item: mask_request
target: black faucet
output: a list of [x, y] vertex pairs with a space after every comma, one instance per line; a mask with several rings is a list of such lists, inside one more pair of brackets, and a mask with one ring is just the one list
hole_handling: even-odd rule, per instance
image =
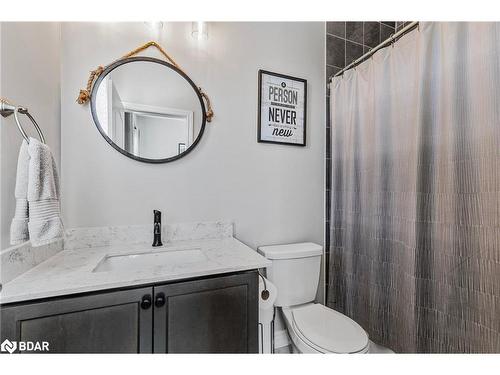
[[153, 211], [154, 215], [154, 223], [153, 232], [154, 238], [152, 246], [155, 247], [162, 246], [161, 235], [161, 211], [155, 210]]

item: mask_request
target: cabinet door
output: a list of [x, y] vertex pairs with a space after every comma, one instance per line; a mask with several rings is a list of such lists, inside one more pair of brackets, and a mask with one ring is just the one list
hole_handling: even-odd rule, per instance
[[258, 353], [258, 272], [247, 272], [233, 275], [178, 283], [155, 287], [154, 328], [154, 353]]
[[[8, 306], [0, 308], [1, 320], [1, 341], [7, 338], [12, 341], [45, 341], [49, 343], [49, 353], [125, 353], [152, 352], [152, 308], [151, 303], [152, 287], [74, 297], [49, 300], [42, 302]], [[145, 296], [149, 296], [149, 307], [147, 301], [141, 306], [141, 302]]]

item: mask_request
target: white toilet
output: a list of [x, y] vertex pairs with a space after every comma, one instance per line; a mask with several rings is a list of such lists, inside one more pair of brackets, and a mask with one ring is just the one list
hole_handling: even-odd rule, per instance
[[267, 269], [267, 277], [278, 289], [277, 298], [275, 302], [275, 307], [281, 307], [289, 335], [293, 343], [293, 352], [306, 353], [369, 353], [371, 343], [366, 332], [356, 322], [344, 315], [323, 305], [314, 302], [319, 282], [322, 246], [312, 243], [298, 243], [283, 245], [265, 246], [259, 247], [258, 251], [272, 262], [272, 266]]

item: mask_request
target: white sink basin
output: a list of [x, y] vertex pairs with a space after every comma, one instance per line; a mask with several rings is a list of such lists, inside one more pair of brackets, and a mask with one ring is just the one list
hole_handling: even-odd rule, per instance
[[199, 262], [207, 261], [207, 258], [199, 248], [192, 248], [190, 249], [178, 249], [143, 251], [133, 253], [114, 255], [106, 255], [97, 265], [92, 272], [128, 271], [166, 266], [175, 266]]

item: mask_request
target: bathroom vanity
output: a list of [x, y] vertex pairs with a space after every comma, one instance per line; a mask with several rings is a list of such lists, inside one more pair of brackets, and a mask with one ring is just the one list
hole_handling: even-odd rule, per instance
[[269, 266], [269, 261], [233, 237], [182, 241], [170, 241], [164, 246], [154, 249], [143, 244], [102, 246], [64, 250], [4, 285], [0, 294], [1, 340], [22, 341], [47, 341], [51, 353], [258, 353], [258, 268]]
[[62, 353], [254, 353], [258, 351], [257, 333], [258, 315], [258, 275], [255, 270], [235, 274], [153, 285], [92, 293], [3, 306], [1, 310], [1, 340], [40, 342], [45, 341], [50, 344], [50, 352]]

